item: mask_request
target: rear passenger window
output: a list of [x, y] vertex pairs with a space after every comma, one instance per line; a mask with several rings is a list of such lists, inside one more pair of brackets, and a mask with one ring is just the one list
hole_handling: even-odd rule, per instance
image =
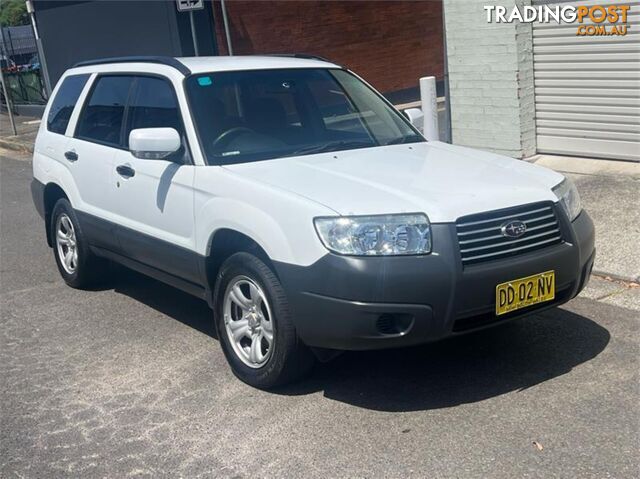
[[55, 133], [64, 134], [76, 103], [90, 75], [85, 73], [84, 75], [75, 75], [66, 77], [60, 87], [51, 105], [47, 119], [47, 130]]
[[133, 79], [133, 76], [104, 76], [98, 78], [86, 103], [76, 130], [76, 137], [87, 140], [114, 146], [121, 146], [123, 142], [121, 136], [125, 107]]
[[178, 106], [173, 87], [169, 81], [160, 78], [148, 77], [137, 77], [133, 92], [129, 101], [128, 120], [128, 127], [126, 131], [124, 142], [128, 145], [129, 132], [134, 129], [167, 127], [176, 129], [181, 136], [183, 132]]

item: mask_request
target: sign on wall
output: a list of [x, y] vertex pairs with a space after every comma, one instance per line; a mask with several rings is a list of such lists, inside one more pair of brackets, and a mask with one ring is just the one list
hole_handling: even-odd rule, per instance
[[187, 12], [196, 10], [200, 10], [204, 8], [204, 0], [176, 0], [177, 8], [179, 12]]

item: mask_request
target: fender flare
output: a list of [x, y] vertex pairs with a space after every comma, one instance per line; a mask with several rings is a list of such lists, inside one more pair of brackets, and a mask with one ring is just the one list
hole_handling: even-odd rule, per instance
[[[280, 226], [275, 219], [262, 210], [252, 205], [229, 198], [217, 197], [208, 202], [196, 217], [197, 233], [197, 249], [203, 256], [209, 256], [214, 253], [211, 249], [214, 237], [220, 230], [233, 230], [246, 236], [255, 242], [259, 247], [263, 249], [269, 258], [276, 261], [287, 261], [295, 256], [289, 240]], [[243, 218], [242, 222], [236, 218]]]

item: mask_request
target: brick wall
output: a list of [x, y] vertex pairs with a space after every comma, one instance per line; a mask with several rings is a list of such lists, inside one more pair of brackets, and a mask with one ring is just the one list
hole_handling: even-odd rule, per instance
[[[444, 0], [445, 10], [453, 143], [488, 150], [518, 158], [529, 156], [535, 153], [535, 121], [531, 24], [505, 24], [487, 23], [484, 5], [497, 4], [487, 0]], [[509, 11], [514, 4], [521, 5], [531, 4], [530, 0], [507, 0], [498, 3]]]
[[[226, 2], [234, 54], [285, 53], [308, 53], [323, 56], [349, 68], [362, 76], [380, 91], [389, 92], [417, 87], [419, 78], [428, 75], [443, 76], [442, 1], [313, 1], [309, 0], [263, 1], [231, 0]], [[222, 55], [227, 53], [220, 3], [214, 2], [214, 12], [218, 44]]]

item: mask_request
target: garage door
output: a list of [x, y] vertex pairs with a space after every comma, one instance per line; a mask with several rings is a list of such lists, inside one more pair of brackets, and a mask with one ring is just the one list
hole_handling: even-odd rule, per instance
[[[533, 23], [533, 47], [537, 144], [538, 152], [640, 161], [640, 1], [613, 3], [630, 6], [627, 19], [628, 31], [625, 36], [576, 36], [578, 24], [559, 24], [552, 20], [549, 24]], [[566, 5], [608, 5], [606, 1], [554, 2], [537, 0], [533, 4]], [[590, 19], [584, 19], [583, 26], [595, 25]], [[602, 23], [609, 31], [611, 23]]]

